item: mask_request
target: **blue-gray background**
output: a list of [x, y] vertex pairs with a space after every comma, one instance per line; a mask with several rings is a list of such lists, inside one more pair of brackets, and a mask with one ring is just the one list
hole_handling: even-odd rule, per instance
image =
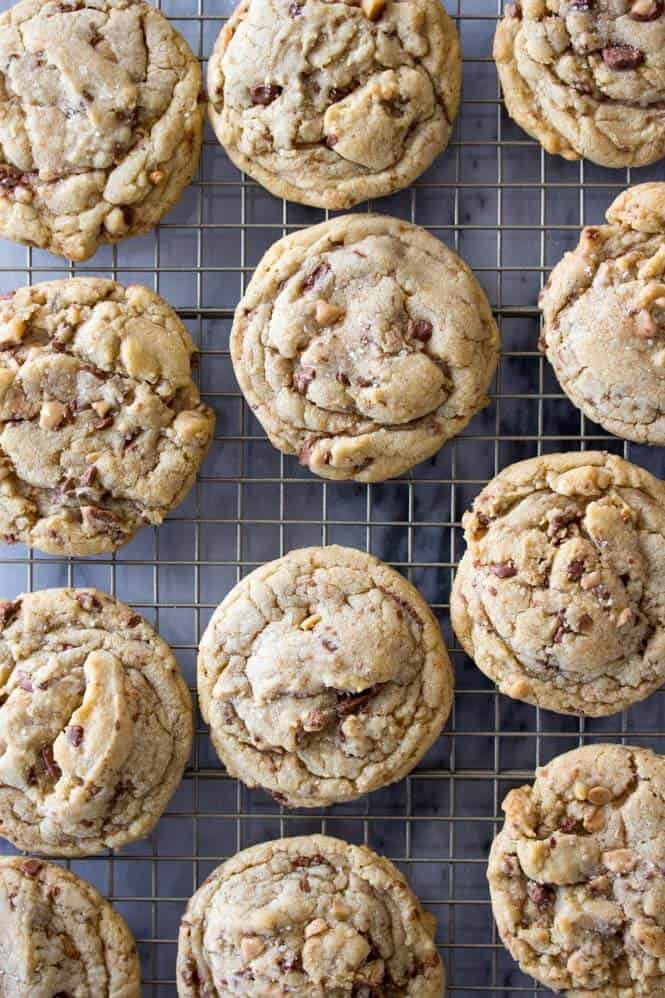
[[[536, 295], [550, 267], [577, 241], [579, 224], [601, 222], [606, 205], [627, 183], [664, 177], [662, 165], [639, 171], [611, 171], [548, 157], [509, 121], [500, 104], [491, 46], [497, 10], [494, 0], [460, 0], [448, 10], [457, 18], [464, 55], [464, 100], [450, 147], [412, 189], [373, 203], [370, 208], [424, 225], [465, 258], [482, 282], [502, 328], [503, 353], [491, 403], [456, 441], [402, 479], [374, 486], [324, 483], [272, 448], [240, 397], [227, 350], [232, 312], [262, 252], [289, 230], [323, 220], [326, 213], [280, 202], [237, 173], [208, 129], [199, 175], [161, 227], [150, 235], [104, 249], [74, 269], [45, 252], [0, 243], [0, 291], [76, 272], [98, 274], [153, 286], [177, 308], [201, 350], [199, 374], [203, 397], [217, 412], [216, 441], [191, 496], [159, 530], [145, 529], [114, 557], [65, 560], [0, 545], [0, 593], [8, 598], [28, 589], [68, 584], [95, 585], [136, 606], [173, 647], [191, 688], [195, 684], [195, 647], [214, 607], [240, 577], [262, 562], [300, 545], [336, 542], [368, 549], [406, 573], [434, 606], [452, 648], [447, 601], [455, 565], [463, 551], [460, 516], [486, 481], [509, 463], [541, 452], [599, 446], [621, 453], [658, 474], [665, 474], [662, 451], [621, 443], [581, 416], [562, 394], [548, 365], [537, 353]], [[138, 938], [146, 998], [174, 997], [175, 938], [185, 901], [213, 867], [238, 849], [271, 837], [324, 830], [383, 852], [405, 869], [415, 890], [438, 918], [438, 937], [452, 996], [536, 994], [532, 981], [519, 973], [494, 933], [485, 880], [486, 857], [507, 789], [530, 778], [535, 766], [583, 741], [624, 739], [665, 751], [663, 694], [613, 718], [585, 722], [540, 711], [499, 696], [469, 660], [455, 652], [457, 691], [454, 711], [442, 737], [412, 777], [367, 799], [321, 812], [285, 812], [261, 792], [251, 792], [225, 776], [199, 718], [194, 755], [181, 786], [152, 837], [115, 854], [70, 863], [114, 902]], [[164, 0], [161, 7], [204, 61], [232, 4], [224, 0]]]

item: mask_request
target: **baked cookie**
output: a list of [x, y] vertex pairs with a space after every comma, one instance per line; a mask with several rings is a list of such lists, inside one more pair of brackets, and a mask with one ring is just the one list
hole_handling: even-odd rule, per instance
[[141, 526], [158, 523], [188, 492], [212, 439], [215, 419], [211, 410], [200, 404], [198, 391], [191, 378], [192, 340], [176, 314], [158, 295], [141, 286], [124, 286], [98, 278], [76, 278], [23, 287], [0, 302], [0, 536], [7, 544], [19, 541], [53, 554], [84, 555], [113, 550], [130, 540]]
[[124, 920], [91, 884], [61, 867], [26, 857], [0, 858], [0, 994], [8, 998], [141, 998], [139, 961], [134, 940]]
[[191, 898], [181, 925], [178, 948], [177, 977], [179, 998], [242, 995], [248, 998], [290, 994], [308, 998], [362, 998], [366, 995], [407, 998], [443, 998], [445, 974], [433, 940], [436, 920], [423, 909], [401, 873], [389, 861], [371, 851], [328, 836], [310, 835], [266, 842], [243, 851], [217, 868]]
[[451, 707], [454, 678], [438, 623], [417, 590], [398, 573], [365, 552], [334, 546], [299, 549], [259, 568], [243, 579], [217, 608], [200, 643], [198, 663], [199, 704], [216, 749], [228, 771], [248, 785], [263, 787], [288, 806], [315, 807], [352, 799], [406, 776], [437, 738]]
[[596, 716], [614, 714], [654, 692], [665, 678], [665, 485], [645, 471], [615, 456], [596, 451], [546, 455], [509, 466], [485, 487], [463, 519], [467, 548], [458, 570], [451, 597], [451, 619], [458, 639], [479, 667], [506, 695], [562, 713]]
[[437, 0], [336, 0], [242, 0], [219, 35], [208, 65], [209, 112], [214, 131], [234, 164], [280, 198], [323, 208], [340, 209], [407, 187], [424, 171], [447, 145], [460, 100], [461, 57], [455, 25]]
[[492, 844], [488, 869], [492, 907], [502, 941], [523, 970], [548, 987], [574, 998], [660, 998], [665, 992], [665, 890], [662, 873], [665, 856], [665, 759], [648, 750], [621, 745], [594, 744], [562, 754], [537, 771], [533, 785], [511, 790], [504, 801], [505, 825]]
[[540, 300], [544, 321], [541, 344], [566, 394], [589, 418], [619, 436], [642, 443], [665, 445], [665, 183], [649, 183], [624, 191], [607, 212], [608, 225], [583, 229], [578, 247], [566, 255], [551, 274]]
[[45, 249], [77, 261], [86, 259], [102, 244], [147, 232], [174, 205], [195, 171], [199, 157], [205, 115], [199, 65], [189, 47], [161, 13], [141, 0], [23, 0], [0, 17], [0, 236]]
[[644, 166], [665, 157], [665, 120], [662, 111], [665, 96], [665, 5], [661, 0], [546, 0], [526, 0], [508, 3], [495, 35], [494, 54], [508, 113], [527, 133], [538, 140], [546, 151], [574, 161], [583, 157], [606, 167]]
[[263, 257], [236, 312], [231, 338], [231, 353], [237, 378], [250, 405], [277, 449], [300, 456], [300, 461], [321, 477], [372, 482], [395, 476], [435, 453], [446, 440], [458, 433], [487, 401], [487, 391], [498, 360], [499, 334], [484, 292], [467, 266], [441, 242], [419, 227], [385, 216], [355, 215], [340, 217], [281, 239]]
[[20, 849], [58, 856], [78, 856], [114, 848], [143, 837], [152, 830], [180, 782], [189, 754], [192, 736], [191, 698], [170, 648], [138, 614], [120, 602], [96, 590], [50, 589], [0, 602], [0, 744], [0, 833]]

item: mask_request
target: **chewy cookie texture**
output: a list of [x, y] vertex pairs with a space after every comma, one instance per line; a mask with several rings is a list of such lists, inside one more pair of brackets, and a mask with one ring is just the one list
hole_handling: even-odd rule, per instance
[[503, 942], [523, 970], [548, 987], [574, 998], [660, 998], [665, 992], [665, 896], [662, 874], [665, 851], [665, 760], [649, 750], [625, 746], [595, 744], [563, 754], [538, 770], [533, 785], [512, 790], [504, 800], [505, 824], [492, 846], [488, 870], [493, 912]]
[[596, 452], [545, 455], [510, 466], [487, 485], [463, 520], [467, 549], [458, 568], [451, 599], [451, 620], [460, 642], [479, 667], [506, 695], [559, 712], [593, 716], [610, 715], [651, 694], [665, 679], [665, 577], [665, 485], [645, 471], [613, 455]]
[[191, 747], [192, 715], [189, 693], [169, 647], [138, 614], [122, 603], [96, 590], [51, 589], [0, 602], [0, 743], [0, 833], [20, 849], [57, 856], [79, 856], [119, 847], [149, 834], [181, 780]]
[[141, 526], [158, 523], [188, 492], [213, 437], [214, 415], [201, 402], [190, 372], [194, 348], [189, 334], [173, 310], [158, 295], [141, 286], [124, 287], [112, 281], [95, 278], [76, 278], [23, 287], [0, 301], [0, 535], [6, 544], [20, 541], [50, 553], [82, 555], [111, 551], [130, 540]]
[[28, 857], [0, 858], [0, 993], [6, 998], [137, 998], [141, 995], [139, 962], [134, 940], [125, 922], [92, 885], [63, 868]]
[[242, 995], [246, 998], [264, 998], [287, 994], [302, 998], [369, 998], [374, 995], [398, 998], [444, 998], [445, 974], [433, 941], [435, 919], [423, 910], [401, 873], [388, 861], [369, 850], [321, 834], [276, 840], [246, 849], [215, 870], [193, 896], [182, 921], [178, 949], [178, 993], [181, 998], [201, 998], [205, 995]]
[[340, 209], [398, 190], [414, 181], [447, 145], [460, 98], [461, 58], [455, 25], [438, 0], [364, 0], [360, 3], [307, 0], [242, 0], [219, 36], [208, 64], [209, 113], [216, 135], [234, 163], [278, 197], [323, 208]]
[[653, 182], [634, 187], [619, 195], [607, 212], [607, 225], [584, 228], [577, 249], [566, 254], [551, 274], [540, 300], [544, 321], [541, 343], [565, 392], [588, 417], [617, 435], [641, 443], [665, 445], [665, 183]]
[[499, 334], [483, 290], [462, 260], [427, 231], [391, 217], [351, 214], [290, 235], [276, 243], [262, 259], [236, 312], [231, 338], [231, 353], [236, 375], [247, 400], [275, 446], [286, 453], [299, 455], [300, 462], [322, 477], [370, 482], [392, 478], [435, 453], [446, 440], [458, 433], [487, 401], [487, 391], [498, 360]]
[[99, 244], [147, 232], [173, 206], [197, 167], [205, 115], [199, 65], [188, 46], [163, 15], [143, 0], [74, 0], [67, 2], [24, 0], [0, 16], [0, 235], [80, 261], [94, 253]]
[[406, 776], [436, 739], [450, 711], [454, 677], [437, 621], [420, 595], [401, 575], [366, 553], [331, 545], [297, 550], [256, 570], [236, 586], [216, 610], [201, 641], [198, 664], [199, 701], [203, 717], [210, 724], [212, 740], [228, 771], [250, 786], [261, 786], [290, 807], [314, 807], [352, 799]]
[[509, 3], [495, 33], [494, 54], [508, 113], [522, 128], [541, 143], [546, 151], [573, 160], [583, 157], [606, 167], [645, 166], [665, 156], [665, 120], [661, 111], [665, 94], [665, 6], [661, 0], [532, 0]]

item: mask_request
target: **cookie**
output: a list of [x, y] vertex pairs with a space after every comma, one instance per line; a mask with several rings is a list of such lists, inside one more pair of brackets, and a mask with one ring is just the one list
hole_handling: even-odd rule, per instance
[[625, 191], [607, 211], [608, 225], [584, 228], [577, 249], [565, 255], [552, 273], [540, 300], [544, 321], [541, 344], [565, 392], [586, 416], [616, 435], [641, 443], [665, 445], [665, 183], [647, 183]]
[[598, 0], [526, 0], [507, 4], [504, 18], [499, 22], [494, 41], [494, 55], [508, 113], [520, 127], [540, 142], [547, 152], [572, 160], [584, 158], [606, 167], [636, 167], [650, 164], [665, 156], [665, 120], [661, 111], [665, 97], [665, 4], [660, 0]]
[[61, 867], [26, 857], [3, 857], [0, 861], [0, 990], [5, 998], [95, 998], [141, 998], [139, 961], [134, 940], [124, 920], [91, 884]]
[[75, 0], [38, 2], [24, 0], [0, 15], [0, 235], [80, 261], [92, 255], [99, 245], [148, 232], [176, 202], [195, 171], [199, 157], [205, 116], [199, 65], [188, 45], [163, 15], [143, 0]]
[[361, 3], [318, 0], [242, 0], [217, 39], [208, 67], [209, 114], [215, 133], [234, 164], [280, 198], [322, 208], [340, 209], [405, 188], [425, 171], [447, 144], [460, 101], [461, 57], [455, 24], [436, 0], [365, 0]]
[[504, 801], [505, 825], [492, 844], [488, 869], [492, 907], [502, 941], [523, 970], [548, 987], [574, 998], [659, 998], [665, 993], [665, 891], [662, 875], [665, 854], [665, 759], [648, 750], [621, 745], [593, 744], [567, 752], [538, 770], [533, 785], [511, 790]]
[[124, 286], [98, 278], [72, 278], [22, 288], [0, 302], [0, 537], [6, 544], [19, 541], [52, 554], [84, 555], [111, 551], [130, 540], [141, 526], [159, 523], [190, 489], [213, 436], [214, 413], [202, 404], [191, 376], [193, 346], [190, 336], [172, 309], [156, 294], [141, 286]]
[[416, 589], [395, 571], [365, 552], [333, 545], [296, 550], [253, 571], [234, 588], [216, 610], [200, 643], [198, 663], [199, 704], [217, 751], [229, 772], [250, 786], [261, 786], [289, 806], [312, 807], [350, 800], [406, 776], [438, 737], [451, 707], [454, 676], [437, 621]]
[[241, 995], [251, 998], [291, 994], [309, 998], [364, 998], [367, 994], [402, 998], [443, 998], [445, 974], [433, 940], [436, 920], [424, 911], [401, 873], [389, 861], [369, 850], [328, 836], [312, 835], [275, 840], [248, 848], [217, 868], [191, 898], [181, 925], [178, 949], [177, 976], [179, 998]]
[[270, 249], [259, 265], [236, 312], [231, 338], [231, 353], [236, 375], [250, 406], [277, 448], [300, 457], [300, 462], [322, 477], [370, 482], [392, 478], [435, 453], [446, 440], [458, 433], [487, 401], [487, 391], [498, 360], [499, 334], [483, 290], [462, 260], [427, 231], [402, 221], [378, 215], [352, 215], [337, 218], [283, 238]]
[[119, 847], [149, 834], [180, 782], [192, 742], [191, 698], [170, 648], [137, 613], [115, 599], [96, 590], [50, 589], [0, 602], [0, 704], [0, 833], [20, 849], [56, 856], [79, 856]]
[[451, 597], [451, 619], [459, 641], [480, 668], [506, 695], [561, 713], [597, 716], [614, 714], [654, 692], [665, 678], [665, 485], [644, 470], [612, 455], [596, 452], [545, 455], [509, 466], [486, 486], [463, 519], [467, 548], [459, 566]]

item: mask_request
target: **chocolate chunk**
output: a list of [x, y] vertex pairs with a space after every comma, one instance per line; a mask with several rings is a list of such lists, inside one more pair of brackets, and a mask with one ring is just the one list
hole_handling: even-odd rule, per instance
[[43, 863], [33, 858], [26, 859], [20, 864], [19, 869], [28, 876], [33, 877], [42, 869]]
[[127, 621], [127, 626], [132, 628], [138, 625], [141, 621], [141, 617], [137, 614], [133, 614]]
[[258, 84], [250, 87], [250, 96], [253, 104], [257, 105], [268, 106], [282, 93], [282, 87], [275, 84]]
[[554, 644], [560, 644], [563, 640], [563, 638], [566, 632], [566, 628], [564, 626], [560, 626], [555, 633], [553, 640]]
[[506, 562], [491, 563], [489, 567], [492, 574], [502, 579], [511, 578], [517, 574], [517, 569], [512, 561], [504, 561]]
[[13, 166], [8, 164], [0, 164], [0, 188], [9, 191], [14, 190], [17, 186], [21, 185], [24, 179], [24, 173]]
[[567, 578], [572, 581], [576, 581], [580, 579], [584, 573], [585, 567], [585, 563], [583, 559], [573, 559], [568, 565], [566, 570]]
[[309, 386], [316, 377], [316, 371], [314, 367], [305, 365], [298, 368], [293, 375], [293, 387], [299, 394], [304, 394]]
[[81, 483], [85, 486], [89, 486], [93, 484], [96, 479], [98, 475], [98, 471], [96, 465], [92, 465], [81, 475]]
[[113, 424], [114, 420], [114, 415], [108, 415], [93, 424], [93, 429], [98, 431], [103, 430], [109, 427]]
[[331, 87], [329, 90], [329, 99], [334, 103], [338, 102], [344, 99], [351, 92], [351, 88], [345, 88]]
[[89, 611], [95, 609], [99, 609], [101, 605], [101, 602], [95, 594], [91, 592], [84, 591], [75, 593], [75, 599], [84, 610]]
[[299, 3], [293, 2], [289, 7], [289, 15], [293, 18], [300, 16], [302, 12], [304, 5]]
[[529, 898], [537, 907], [542, 909], [549, 908], [553, 902], [553, 892], [546, 886], [530, 881], [527, 885], [527, 893]]
[[201, 983], [196, 964], [192, 960], [188, 960], [182, 971], [182, 976], [185, 983], [189, 986], [197, 986]]
[[429, 320], [423, 319], [418, 319], [413, 323], [412, 330], [412, 336], [422, 342], [427, 342], [431, 338], [433, 331], [433, 325]]
[[68, 739], [73, 746], [77, 747], [82, 743], [84, 736], [84, 730], [82, 726], [78, 725], [72, 725], [67, 728], [67, 735]]
[[46, 771], [50, 778], [57, 781], [63, 773], [55, 761], [52, 746], [46, 745], [41, 748], [40, 753]]
[[21, 600], [13, 601], [5, 601], [0, 601], [0, 627], [4, 628], [9, 625], [16, 616], [20, 610], [21, 604]]
[[315, 268], [304, 280], [302, 286], [303, 290], [310, 290], [319, 282], [325, 278], [330, 271], [330, 265], [324, 261]]
[[325, 144], [328, 148], [332, 148], [338, 143], [339, 139], [337, 135], [333, 133], [330, 134], [325, 137]]
[[338, 371], [336, 375], [336, 380], [344, 386], [350, 386], [350, 380], [347, 374], [343, 372]]
[[640, 50], [633, 46], [627, 45], [615, 45], [604, 48], [602, 51], [603, 62], [611, 69], [619, 71], [635, 69], [643, 63], [644, 59], [644, 53]]
[[377, 684], [367, 690], [357, 694], [350, 694], [342, 691], [338, 691], [338, 700], [335, 709], [338, 716], [343, 717], [359, 712], [379, 691], [383, 684]]
[[299, 881], [299, 886], [301, 890], [306, 893], [310, 893], [311, 889], [309, 881], [307, 875], [303, 875]]

